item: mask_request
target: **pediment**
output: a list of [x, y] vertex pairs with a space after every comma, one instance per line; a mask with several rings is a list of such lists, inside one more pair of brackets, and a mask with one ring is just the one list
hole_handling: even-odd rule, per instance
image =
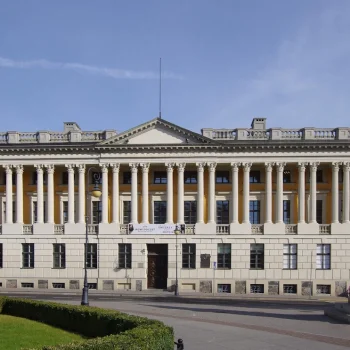
[[99, 145], [118, 145], [122, 144], [139, 145], [151, 145], [184, 144], [198, 144], [213, 143], [213, 140], [178, 126], [160, 118], [157, 118], [128, 130], [100, 143]]

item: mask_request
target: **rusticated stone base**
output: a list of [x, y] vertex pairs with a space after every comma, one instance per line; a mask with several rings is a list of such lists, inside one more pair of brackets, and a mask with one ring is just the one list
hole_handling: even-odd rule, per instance
[[335, 295], [338, 296], [347, 296], [346, 281], [335, 281]]
[[246, 281], [235, 281], [235, 293], [238, 294], [246, 294]]
[[212, 293], [212, 281], [200, 281], [200, 292], [205, 293]]
[[6, 288], [17, 288], [17, 280], [11, 279], [12, 280], [7, 280], [6, 283]]
[[38, 288], [41, 289], [48, 289], [48, 280], [38, 280]]
[[114, 290], [114, 281], [112, 280], [103, 280], [103, 290]]
[[80, 285], [79, 280], [70, 280], [69, 285], [69, 289], [80, 289]]
[[312, 295], [313, 283], [309, 281], [303, 281], [302, 284], [301, 293], [303, 296], [307, 296]]
[[269, 281], [268, 284], [268, 294], [271, 295], [278, 295], [279, 293], [279, 282], [277, 281]]

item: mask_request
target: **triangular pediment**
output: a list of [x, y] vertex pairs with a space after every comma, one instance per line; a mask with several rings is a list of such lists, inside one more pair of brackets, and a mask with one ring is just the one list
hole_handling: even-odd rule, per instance
[[115, 136], [100, 143], [100, 145], [118, 145], [122, 144], [139, 145], [156, 145], [179, 144], [197, 144], [214, 143], [213, 140], [178, 126], [165, 120], [160, 118], [156, 118], [146, 123], [140, 125], [134, 128], [130, 129]]

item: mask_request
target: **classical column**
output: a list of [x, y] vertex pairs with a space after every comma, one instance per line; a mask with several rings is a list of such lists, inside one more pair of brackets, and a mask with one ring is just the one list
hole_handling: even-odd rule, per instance
[[119, 176], [120, 164], [116, 163], [118, 164], [110, 164], [111, 168], [112, 166], [113, 180], [112, 178], [113, 186], [112, 205], [113, 205], [112, 212], [112, 222], [115, 223], [119, 223]]
[[305, 175], [306, 163], [299, 162], [298, 165], [299, 174], [298, 179], [298, 223], [301, 224], [305, 223]]
[[44, 198], [43, 179], [43, 173], [44, 173], [43, 169], [43, 165], [35, 165], [37, 173], [37, 223], [41, 224], [44, 223]]
[[312, 162], [314, 163], [310, 163], [310, 170], [311, 174], [310, 185], [310, 200], [311, 198], [310, 207], [310, 218], [309, 223], [317, 223], [316, 216], [316, 209], [317, 189], [317, 184], [316, 180], [317, 168], [319, 164], [318, 162]]
[[177, 222], [180, 224], [184, 224], [184, 175], [185, 163], [179, 163], [177, 164], [178, 170], [178, 218]]
[[150, 165], [149, 163], [141, 163], [140, 166], [142, 169], [142, 223], [144, 224], [148, 224], [149, 222], [149, 187], [148, 189], [149, 183], [148, 178]]
[[47, 223], [52, 224], [54, 224], [54, 165], [46, 165], [48, 179], [47, 177], [47, 195], [48, 205], [47, 209], [48, 209], [47, 219]]
[[197, 189], [197, 223], [204, 223], [204, 204], [203, 206], [204, 200], [204, 167], [205, 163], [198, 163], [196, 164], [197, 168], [197, 172], [198, 176], [197, 175], [198, 180]]
[[208, 210], [209, 214], [208, 223], [212, 223], [212, 224], [216, 222], [215, 217], [215, 173], [216, 165], [218, 165], [214, 162], [215, 163], [207, 163], [209, 171], [209, 203]]
[[16, 223], [21, 224], [23, 224], [23, 171], [24, 173], [23, 165], [17, 165], [15, 166], [16, 170]]
[[250, 171], [252, 164], [253, 163], [243, 163], [243, 214], [243, 223], [247, 224], [250, 223], [249, 217], [249, 213], [250, 193]]
[[130, 163], [129, 165], [131, 169], [131, 176], [132, 174], [131, 182], [131, 223], [133, 224], [137, 224], [138, 222], [138, 202], [137, 204], [138, 198], [137, 177], [138, 168], [138, 164], [136, 163]]
[[276, 163], [277, 182], [276, 203], [276, 223], [283, 223], [283, 174], [284, 168], [286, 163]]
[[338, 162], [332, 162], [332, 223], [334, 224], [339, 223], [339, 167], [340, 163]]
[[12, 166], [10, 165], [6, 165], [2, 167], [4, 167], [6, 172], [6, 216], [5, 220], [7, 224], [12, 224], [13, 222], [13, 198], [12, 185], [13, 187], [12, 180]]
[[348, 162], [344, 162], [343, 165], [343, 223], [349, 223], [349, 177], [350, 163]]
[[237, 224], [239, 223], [238, 218], [238, 192], [238, 177], [239, 163], [231, 163], [232, 171], [232, 203], [233, 209], [232, 222], [233, 224]]
[[167, 224], [172, 224], [173, 222], [173, 168], [175, 164], [173, 163], [166, 163], [167, 171]]
[[74, 216], [75, 212], [74, 207], [75, 209], [75, 197], [74, 199], [75, 194], [75, 190], [74, 185], [75, 187], [74, 178], [74, 169], [73, 165], [69, 164], [70, 165], [66, 165], [68, 173], [68, 223], [70, 224], [74, 224], [75, 220]]
[[272, 223], [272, 171], [273, 163], [265, 163], [266, 184], [265, 191], [266, 209], [265, 207], [266, 212], [265, 217], [265, 223], [270, 224]]
[[103, 224], [107, 224], [108, 222], [108, 164], [101, 164], [102, 174], [102, 218], [101, 223]]
[[86, 169], [84, 164], [80, 164], [78, 165], [79, 179], [79, 189], [78, 187], [79, 195], [79, 216], [78, 221], [81, 225], [86, 223], [85, 218], [86, 200], [85, 179], [85, 173]]

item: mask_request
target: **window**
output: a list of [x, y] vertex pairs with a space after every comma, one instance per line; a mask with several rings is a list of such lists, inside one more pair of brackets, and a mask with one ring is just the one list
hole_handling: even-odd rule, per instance
[[[33, 218], [33, 223], [37, 223], [38, 219], [38, 212], [37, 201], [33, 201], [33, 214], [32, 212]], [[46, 201], [44, 201], [43, 204], [43, 217], [44, 223], [46, 220]], [[68, 201], [67, 204], [68, 206]]]
[[131, 172], [123, 172], [123, 184], [131, 184]]
[[220, 293], [231, 293], [231, 284], [218, 284], [217, 287], [217, 292]]
[[291, 219], [291, 211], [290, 200], [283, 200], [283, 222], [286, 224], [290, 224], [291, 222], [290, 217]]
[[197, 220], [197, 202], [195, 201], [185, 201], [184, 204], [184, 218], [185, 224], [196, 224]]
[[197, 184], [197, 172], [193, 171], [185, 171], [184, 174], [184, 183], [187, 184]]
[[[86, 260], [87, 258], [86, 262], [87, 268], [92, 269], [98, 268], [97, 267], [97, 244], [95, 243], [88, 243], [87, 245]], [[86, 248], [86, 243], [85, 245], [85, 250]]]
[[102, 202], [100, 201], [93, 201], [92, 204], [93, 211], [92, 212], [92, 224], [98, 224], [101, 222], [102, 218]]
[[316, 288], [317, 294], [325, 294], [330, 295], [331, 293], [331, 285], [317, 285]]
[[166, 221], [167, 201], [154, 201], [154, 224], [164, 224]]
[[159, 171], [155, 171], [154, 174], [154, 184], [167, 184], [167, 173], [165, 172]]
[[64, 201], [62, 202], [63, 206], [63, 224], [67, 223], [68, 221], [68, 201]]
[[250, 183], [259, 183], [261, 182], [260, 175], [260, 171], [258, 170], [252, 170], [254, 171], [250, 171]]
[[317, 248], [316, 265], [316, 269], [319, 269], [326, 270], [331, 268], [330, 258], [331, 256], [331, 248], [330, 244], [317, 244]]
[[34, 243], [26, 243], [22, 244], [22, 267], [25, 268], [34, 268]]
[[58, 268], [62, 269], [66, 268], [66, 255], [65, 244], [53, 244], [53, 268]]
[[322, 183], [323, 181], [323, 171], [322, 169], [318, 169], [316, 172], [316, 182], [318, 183]]
[[263, 294], [264, 292], [264, 285], [262, 284], [251, 284], [250, 287], [250, 293], [257, 294]]
[[231, 269], [231, 244], [221, 243], [218, 244], [217, 262], [217, 266], [218, 268]]
[[297, 269], [297, 244], [284, 244], [283, 247], [283, 269]]
[[61, 181], [62, 185], [68, 185], [68, 173], [69, 172], [66, 171], [62, 172], [61, 177]]
[[284, 170], [283, 175], [283, 183], [289, 183], [293, 182], [291, 180], [291, 171], [289, 170]]
[[34, 288], [34, 283], [29, 283], [31, 282], [27, 283], [29, 282], [23, 282], [25, 283], [21, 283], [21, 287], [24, 288]]
[[219, 224], [229, 224], [229, 201], [225, 200], [226, 201], [216, 201], [216, 223]]
[[283, 293], [286, 294], [297, 294], [297, 285], [295, 284], [284, 284], [283, 287]]
[[250, 249], [250, 268], [253, 269], [264, 269], [264, 244], [251, 244]]
[[182, 244], [182, 268], [193, 269], [197, 268], [196, 267], [196, 244]]
[[3, 268], [3, 245], [4, 244], [0, 243], [0, 268]]
[[65, 283], [57, 283], [53, 282], [52, 285], [54, 289], [65, 289]]
[[119, 262], [119, 268], [127, 269], [131, 269], [132, 253], [132, 244], [128, 243], [129, 244], [118, 244], [119, 252], [118, 260]]
[[219, 184], [225, 183], [229, 183], [229, 171], [217, 171], [216, 174], [216, 183]]
[[131, 201], [123, 201], [123, 224], [129, 224], [131, 221]]
[[323, 222], [323, 201], [321, 200], [317, 200], [316, 203], [316, 220], [318, 224], [322, 224]]
[[250, 223], [253, 224], [260, 224], [260, 200], [251, 200], [250, 203], [250, 213], [249, 211]]
[[97, 290], [97, 283], [88, 283], [88, 289], [91, 290]]

